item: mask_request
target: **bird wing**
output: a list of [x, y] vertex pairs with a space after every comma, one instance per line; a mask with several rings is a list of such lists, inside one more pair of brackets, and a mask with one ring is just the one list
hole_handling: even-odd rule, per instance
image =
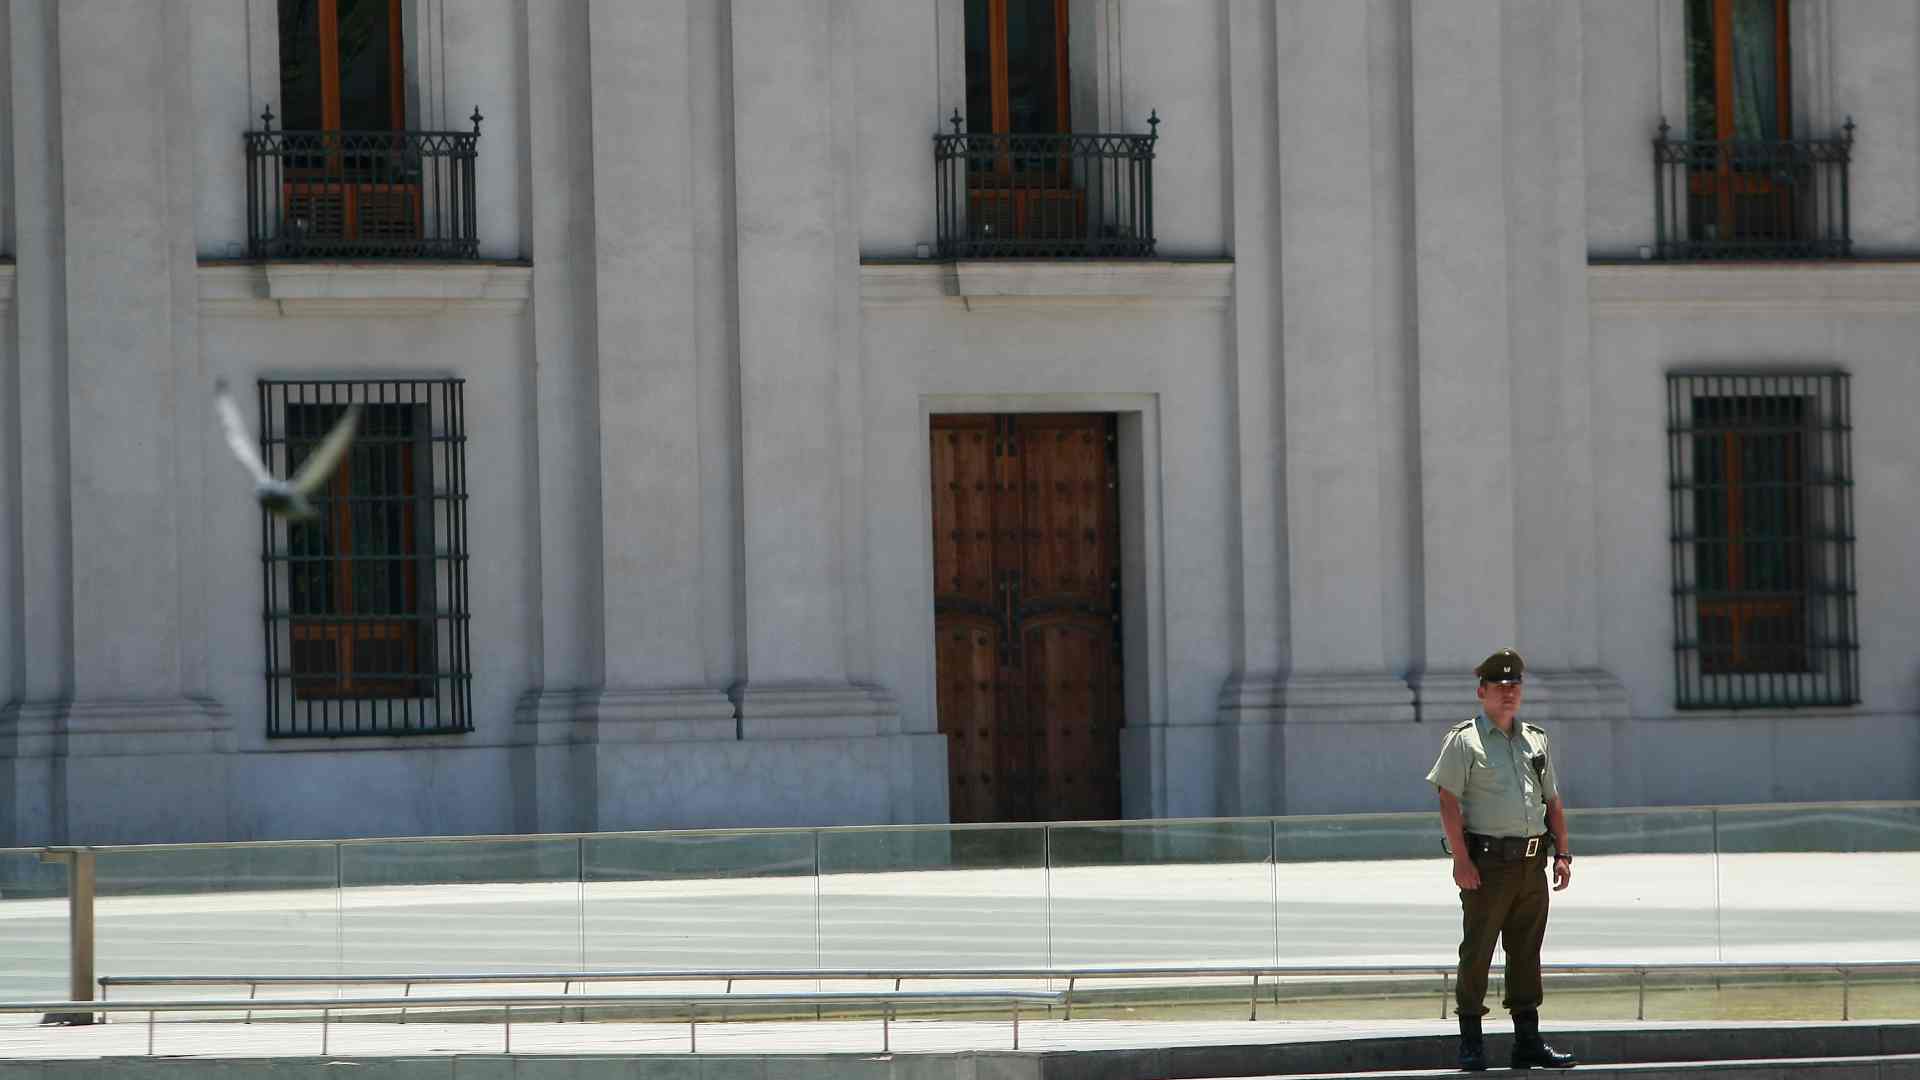
[[354, 438], [361, 411], [360, 405], [355, 404], [348, 407], [347, 411], [290, 480], [290, 485], [301, 497], [311, 497], [325, 484], [335, 468], [350, 446]]
[[274, 479], [262, 461], [237, 407], [222, 381], [216, 388], [215, 407], [223, 427], [227, 444], [234, 455], [260, 485], [270, 484]]

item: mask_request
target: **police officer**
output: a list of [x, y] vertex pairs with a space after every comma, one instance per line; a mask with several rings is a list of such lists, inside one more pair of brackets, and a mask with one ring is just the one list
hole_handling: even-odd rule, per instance
[[1550, 905], [1545, 870], [1551, 860], [1554, 891], [1570, 885], [1572, 856], [1548, 738], [1542, 728], [1518, 721], [1524, 663], [1515, 651], [1502, 648], [1476, 667], [1481, 713], [1450, 728], [1428, 779], [1438, 790], [1440, 813], [1464, 912], [1456, 992], [1460, 1031], [1459, 1068], [1473, 1072], [1487, 1068], [1482, 1026], [1488, 972], [1496, 938], [1503, 938], [1506, 955], [1504, 1006], [1511, 1011], [1515, 1029], [1511, 1067], [1570, 1068], [1576, 1063], [1572, 1055], [1554, 1051], [1540, 1036], [1538, 1008], [1543, 996], [1539, 957]]

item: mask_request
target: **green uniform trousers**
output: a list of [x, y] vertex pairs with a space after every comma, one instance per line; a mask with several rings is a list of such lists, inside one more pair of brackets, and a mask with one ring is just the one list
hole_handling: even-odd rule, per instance
[[1456, 993], [1459, 1016], [1484, 1016], [1488, 1011], [1484, 1006], [1489, 968], [1497, 937], [1503, 939], [1506, 954], [1504, 1007], [1510, 1010], [1538, 1008], [1543, 998], [1539, 958], [1548, 917], [1550, 895], [1546, 870], [1550, 850], [1545, 842], [1533, 858], [1502, 862], [1487, 858], [1474, 859], [1482, 881], [1480, 889], [1459, 891], [1463, 909], [1463, 938], [1459, 952]]

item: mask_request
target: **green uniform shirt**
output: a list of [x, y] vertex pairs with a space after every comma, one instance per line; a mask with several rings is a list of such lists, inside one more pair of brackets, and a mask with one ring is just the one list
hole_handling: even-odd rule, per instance
[[1559, 798], [1556, 773], [1544, 730], [1516, 719], [1512, 736], [1504, 733], [1483, 714], [1454, 726], [1446, 735], [1438, 758], [1426, 780], [1454, 795], [1461, 803], [1466, 831], [1494, 836], [1530, 836], [1545, 833], [1546, 803]]

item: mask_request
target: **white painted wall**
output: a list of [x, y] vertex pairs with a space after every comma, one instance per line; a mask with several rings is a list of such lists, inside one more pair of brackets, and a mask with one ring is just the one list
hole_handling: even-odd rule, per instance
[[[1420, 808], [1441, 724], [1471, 709], [1470, 662], [1509, 643], [1532, 661], [1529, 713], [1555, 730], [1571, 798], [1583, 805], [1920, 795], [1920, 606], [1906, 540], [1919, 526], [1920, 440], [1908, 422], [1920, 280], [1894, 264], [1685, 270], [1636, 264], [1653, 231], [1651, 136], [1685, 101], [1680, 0], [1318, 4], [1236, 0], [1072, 0], [1076, 126], [1136, 132], [1159, 110], [1155, 265], [939, 264], [914, 258], [934, 237], [931, 138], [964, 95], [957, 0], [812, 0], [776, 11], [737, 0], [407, 0], [410, 109], [420, 125], [461, 127], [479, 105], [482, 296], [441, 301], [473, 269], [344, 267], [303, 305], [258, 267], [225, 264], [245, 246], [243, 132], [279, 91], [271, 2], [193, 0], [162, 10], [92, 1], [10, 0], [0, 18], [0, 253], [12, 258], [0, 355], [0, 759], [11, 772], [0, 843], [944, 820], [946, 778], [935, 708], [925, 425], [939, 411], [1107, 410], [1120, 413], [1127, 691], [1123, 805], [1132, 816]], [[265, 740], [257, 517], [206, 416], [211, 379], [402, 373], [467, 378], [476, 731], [427, 739]], [[1681, 715], [1673, 707], [1663, 373], [1700, 363], [1830, 365], [1853, 372], [1863, 704], [1852, 709]], [[1796, 2], [1796, 117], [1814, 135], [1855, 116], [1852, 228], [1862, 253], [1920, 250], [1920, 15], [1900, 0]]]

